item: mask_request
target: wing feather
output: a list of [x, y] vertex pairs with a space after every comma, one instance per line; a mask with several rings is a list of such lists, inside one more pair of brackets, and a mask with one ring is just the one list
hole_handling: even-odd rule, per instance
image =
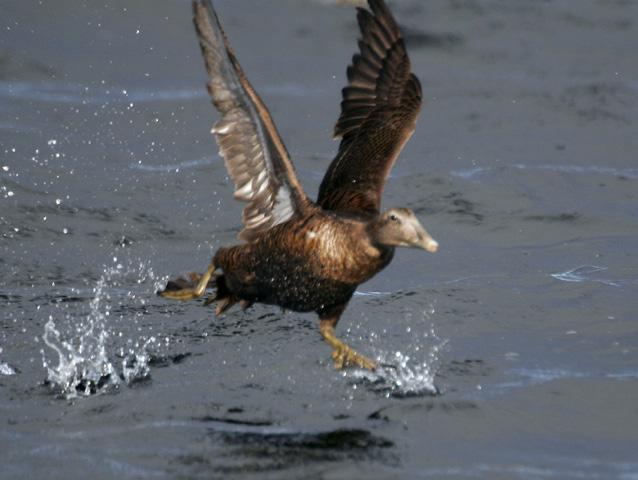
[[235, 185], [234, 198], [248, 203], [243, 212], [244, 229], [239, 233], [239, 238], [250, 241], [258, 234], [290, 219], [296, 214], [302, 214], [311, 202], [307, 197], [298, 181], [292, 162], [267, 109], [248, 81], [229, 44], [210, 0], [195, 0], [193, 4], [194, 22], [209, 78], [207, 87], [214, 104], [221, 116], [212, 129], [229, 174]]
[[400, 29], [383, 0], [369, 0], [370, 10], [358, 9], [357, 17], [362, 37], [358, 42], [359, 50], [352, 58], [352, 63], [347, 70], [348, 85], [342, 90], [341, 113], [334, 130], [334, 136], [341, 139], [338, 153], [328, 169], [320, 187], [318, 202], [324, 209], [361, 213], [378, 213], [386, 179], [398, 155], [413, 133], [422, 102], [421, 86], [417, 78], [411, 72], [409, 60]]

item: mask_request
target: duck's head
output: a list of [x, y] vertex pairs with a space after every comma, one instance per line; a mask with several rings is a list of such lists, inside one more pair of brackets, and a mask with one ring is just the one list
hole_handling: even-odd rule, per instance
[[374, 241], [381, 245], [397, 247], [406, 247], [421, 248], [434, 254], [438, 248], [438, 244], [420, 223], [413, 211], [407, 208], [391, 208], [382, 214], [373, 224], [373, 234]]

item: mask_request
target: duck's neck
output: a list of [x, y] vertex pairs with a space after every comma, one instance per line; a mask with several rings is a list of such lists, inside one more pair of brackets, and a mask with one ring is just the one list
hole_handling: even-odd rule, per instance
[[365, 230], [371, 244], [377, 248], [381, 250], [389, 249], [393, 249], [393, 246], [387, 242], [384, 236], [384, 231], [383, 227], [384, 223], [382, 219], [378, 216], [376, 216], [368, 221]]
[[384, 226], [379, 216], [370, 220], [366, 226], [365, 230], [368, 237], [370, 246], [374, 251], [374, 256], [377, 258], [380, 265], [379, 269], [384, 268], [389, 263], [393, 256], [395, 247], [385, 242], [384, 239], [382, 226]]

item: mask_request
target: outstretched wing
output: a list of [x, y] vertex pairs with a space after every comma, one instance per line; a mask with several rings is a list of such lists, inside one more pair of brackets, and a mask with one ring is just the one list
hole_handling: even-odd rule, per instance
[[246, 78], [224, 33], [210, 0], [195, 0], [193, 4], [194, 22], [209, 78], [207, 86], [214, 104], [221, 116], [212, 129], [229, 173], [235, 184], [234, 197], [248, 203], [243, 212], [244, 229], [239, 234], [240, 239], [251, 241], [256, 234], [288, 220], [296, 214], [302, 213], [310, 202], [299, 183], [287, 151], [265, 106]]
[[398, 155], [414, 131], [416, 120], [420, 110], [422, 97], [420, 82], [411, 72], [409, 60], [400, 29], [383, 0], [369, 0], [370, 11], [359, 7], [357, 17], [362, 36], [358, 43], [361, 52], [353, 56], [352, 63], [347, 70], [348, 84], [342, 91], [341, 113], [334, 130], [334, 137], [342, 139], [337, 156], [332, 162], [320, 186], [318, 202], [324, 209], [360, 213], [378, 213], [382, 194], [386, 179]]

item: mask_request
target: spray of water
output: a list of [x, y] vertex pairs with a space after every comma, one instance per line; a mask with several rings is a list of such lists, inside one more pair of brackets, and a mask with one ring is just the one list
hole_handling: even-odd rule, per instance
[[109, 334], [105, 331], [101, 331], [95, 336], [95, 326], [90, 319], [86, 330], [78, 337], [64, 340], [57, 328], [51, 315], [45, 326], [45, 331], [43, 337], [45, 344], [57, 353], [57, 365], [49, 364], [46, 358], [42, 361], [47, 371], [47, 383], [68, 397], [73, 397], [77, 395], [88, 395], [96, 393], [108, 387], [119, 383], [119, 378], [116, 374], [115, 369], [106, 354], [106, 340]]
[[[16, 371], [8, 364], [0, 361], [0, 375], [15, 375]], [[3, 350], [1, 346], [0, 349], [0, 354], [1, 354]]]
[[[69, 304], [59, 304], [55, 315], [50, 315], [44, 329], [43, 341], [50, 350], [46, 352], [42, 349], [43, 363], [47, 373], [46, 383], [53, 389], [67, 398], [90, 395], [103, 392], [121, 385], [129, 385], [150, 378], [149, 351], [161, 347], [155, 335], [139, 335], [137, 327], [132, 335], [118, 330], [122, 321], [131, 326], [136, 324], [137, 317], [143, 313], [143, 307], [146, 303], [146, 297], [162, 279], [155, 279], [152, 269], [143, 264], [126, 268], [114, 258], [114, 266], [105, 268], [100, 279], [92, 290], [88, 314], [83, 312], [78, 315]], [[113, 315], [113, 307], [130, 307], [118, 315]], [[138, 285], [143, 293], [138, 293], [135, 288], [127, 289], [122, 287]], [[148, 286], [149, 281], [153, 283], [153, 287]]]
[[[432, 306], [421, 312], [421, 320], [415, 322], [412, 314], [406, 314], [406, 320], [408, 324], [402, 337], [407, 334], [411, 341], [400, 350], [392, 351], [377, 349], [376, 359], [379, 364], [379, 368], [373, 372], [357, 369], [344, 372], [344, 376], [352, 381], [354, 385], [364, 384], [368, 389], [376, 391], [388, 397], [403, 397], [439, 394], [439, 390], [435, 384], [435, 377], [440, 365], [440, 360], [439, 356], [448, 341], [438, 337], [431, 322], [435, 310]], [[373, 343], [382, 344], [382, 339], [388, 337], [388, 332], [384, 331], [380, 334], [372, 334]], [[427, 321], [429, 328], [423, 329]]]

